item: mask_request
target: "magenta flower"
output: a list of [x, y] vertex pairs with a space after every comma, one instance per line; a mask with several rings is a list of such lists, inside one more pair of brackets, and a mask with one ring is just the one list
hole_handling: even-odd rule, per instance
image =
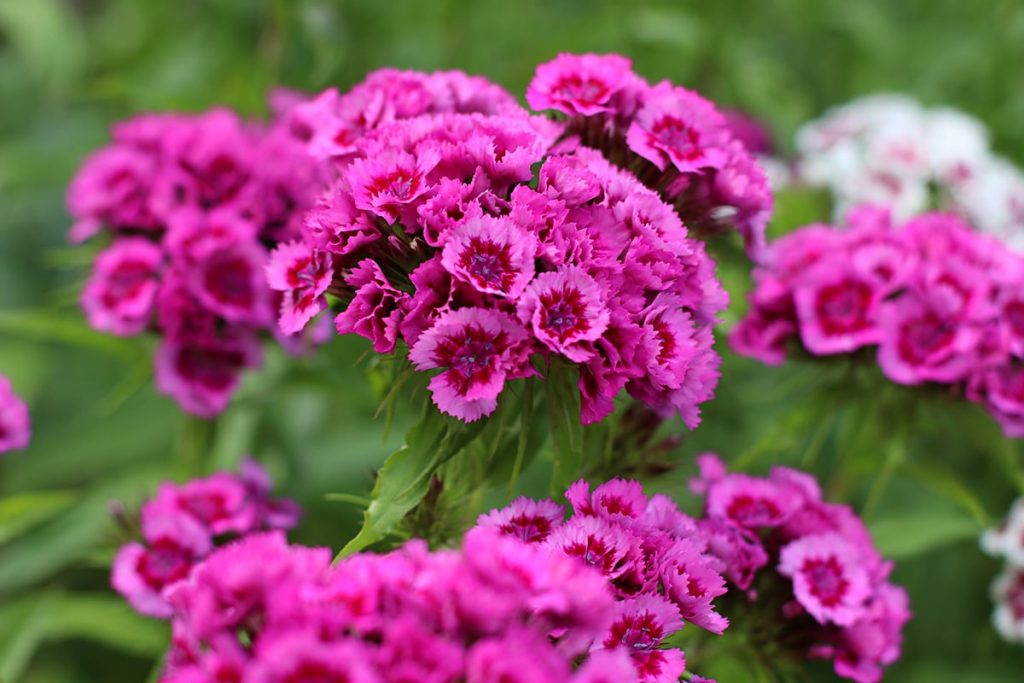
[[150, 209], [149, 198], [156, 167], [153, 155], [134, 148], [117, 146], [100, 150], [87, 159], [69, 186], [67, 197], [68, 210], [77, 220], [71, 231], [72, 241], [81, 242], [100, 232], [105, 225], [154, 230], [159, 228], [160, 222]]
[[608, 326], [610, 314], [602, 300], [601, 288], [597, 281], [580, 268], [571, 266], [555, 272], [538, 275], [531, 284], [518, 304], [518, 316], [524, 323], [530, 325], [535, 336], [550, 349], [575, 362], [583, 362], [589, 359], [593, 353], [586, 343], [598, 339]]
[[155, 305], [163, 254], [159, 248], [150, 241], [140, 238], [127, 238], [116, 242], [97, 257], [92, 275], [83, 289], [81, 303], [91, 326], [96, 329], [119, 335], [134, 335], [145, 329], [149, 324]]
[[240, 335], [223, 339], [211, 338], [203, 340], [171, 342], [165, 341], [157, 350], [155, 373], [156, 386], [158, 390], [171, 396], [187, 411], [203, 417], [211, 417], [224, 410], [240, 380], [241, 370], [258, 366], [262, 360], [262, 351], [257, 341], [252, 337]]
[[356, 640], [325, 643], [314, 629], [293, 629], [279, 635], [269, 636], [261, 640], [258, 663], [251, 667], [250, 679], [268, 683], [289, 683], [303, 681], [322, 681], [326, 683], [382, 683], [382, 679], [373, 666], [374, 651]]
[[550, 500], [535, 500], [519, 496], [508, 507], [481, 515], [477, 520], [477, 527], [494, 527], [500, 530], [502, 534], [513, 536], [529, 543], [541, 542], [548, 538], [552, 531], [564, 522], [564, 511], [562, 506]]
[[325, 293], [333, 280], [329, 254], [315, 251], [311, 252], [300, 242], [290, 242], [279, 245], [271, 254], [266, 269], [266, 278], [271, 289], [282, 292], [279, 324], [281, 331], [287, 334], [295, 334], [303, 330], [312, 319], [327, 307]]
[[834, 667], [837, 674], [859, 683], [879, 683], [882, 679], [885, 667], [895, 663], [901, 655], [902, 629], [910, 618], [909, 600], [906, 591], [902, 588], [886, 584], [879, 588], [876, 596], [869, 600], [866, 606], [866, 616], [854, 624], [843, 629], [840, 633], [837, 645], [834, 649]]
[[729, 621], [715, 610], [712, 601], [727, 592], [725, 581], [719, 572], [719, 563], [712, 556], [704, 554], [700, 545], [696, 541], [679, 539], [665, 553], [660, 562], [660, 576], [666, 595], [675, 605], [684, 619], [716, 634], [720, 634], [729, 626]]
[[495, 411], [497, 400], [506, 380], [529, 375], [533, 371], [526, 360], [524, 343], [527, 338], [526, 331], [508, 314], [473, 307], [442, 314], [431, 328], [422, 334], [410, 351], [409, 358], [416, 368], [422, 370], [441, 368], [445, 371], [432, 378], [429, 386], [435, 403], [441, 411], [468, 422], [472, 422]]
[[762, 527], [778, 526], [783, 523], [794, 513], [801, 503], [800, 497], [794, 495], [792, 488], [773, 481], [732, 473], [710, 488], [707, 495], [707, 514], [711, 517], [725, 519], [742, 527], [754, 529]]
[[375, 351], [382, 353], [394, 351], [398, 336], [398, 331], [402, 316], [402, 303], [408, 299], [408, 295], [392, 286], [377, 263], [369, 258], [360, 262], [345, 278], [345, 282], [355, 290], [355, 297], [346, 309], [335, 318], [335, 324], [339, 334], [354, 333], [372, 341]]
[[630, 149], [663, 171], [671, 164], [680, 172], [685, 173], [711, 168], [721, 168], [728, 158], [720, 145], [729, 138], [723, 117], [709, 101], [692, 91], [664, 82], [652, 88], [625, 136]]
[[794, 289], [794, 299], [802, 342], [813, 354], [825, 355], [849, 352], [862, 347], [879, 343], [883, 336], [878, 326], [879, 307], [887, 291], [870, 278], [853, 271], [838, 258], [826, 260], [817, 265], [820, 274], [807, 276], [808, 284]]
[[838, 535], [804, 536], [781, 549], [779, 572], [793, 579], [794, 593], [798, 602], [820, 623], [832, 623], [842, 626], [849, 626], [861, 618], [865, 611], [865, 602], [871, 594], [869, 578], [857, 555], [856, 549]]
[[10, 381], [4, 376], [0, 374], [0, 454], [10, 451], [23, 449], [27, 447], [31, 439], [31, 428], [29, 412], [26, 403], [13, 391]]
[[623, 647], [631, 652], [639, 680], [648, 683], [676, 683], [685, 669], [685, 660], [682, 651], [674, 648], [660, 649], [661, 642], [668, 636], [682, 628], [683, 622], [676, 607], [662, 596], [644, 595], [618, 603], [618, 612], [602, 642], [603, 646], [608, 649]]
[[399, 151], [391, 158], [370, 158], [360, 159], [352, 163], [348, 175], [356, 208], [369, 211], [392, 223], [400, 219], [403, 208], [421, 198], [431, 187], [427, 176], [440, 159], [437, 154], [426, 153], [416, 157]]
[[448, 272], [468, 283], [481, 293], [507, 297], [514, 300], [520, 296], [535, 274], [534, 262], [538, 247], [536, 237], [509, 220], [482, 216], [475, 219], [465, 220], [449, 232], [442, 253], [442, 264]]
[[261, 246], [243, 243], [215, 250], [199, 260], [188, 272], [189, 288], [200, 303], [210, 311], [228, 322], [262, 327], [269, 325], [273, 318], [273, 310], [265, 273], [267, 254]]
[[316, 248], [343, 256], [357, 251], [380, 239], [382, 235], [371, 214], [356, 208], [353, 196], [338, 183], [321, 196], [317, 202], [305, 215], [304, 220], [305, 234]]
[[613, 97], [619, 92], [633, 84], [636, 79], [631, 70], [630, 60], [618, 55], [605, 55], [587, 54], [581, 55], [561, 54], [553, 60], [538, 66], [535, 76], [526, 91], [526, 99], [532, 109], [539, 110], [553, 109], [571, 116], [590, 116], [608, 112], [613, 110]]

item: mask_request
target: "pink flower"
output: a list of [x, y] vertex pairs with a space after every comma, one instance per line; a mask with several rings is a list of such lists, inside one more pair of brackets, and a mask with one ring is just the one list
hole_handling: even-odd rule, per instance
[[676, 607], [664, 597], [652, 595], [644, 595], [618, 603], [618, 613], [601, 643], [605, 649], [625, 648], [631, 653], [640, 681], [647, 683], [677, 683], [685, 668], [685, 659], [682, 652], [676, 648], [658, 649], [665, 638], [682, 628], [683, 622]]
[[91, 326], [95, 329], [119, 335], [132, 335], [141, 332], [149, 323], [155, 304], [163, 255], [160, 248], [151, 242], [141, 238], [123, 238], [115, 241], [112, 246], [99, 254], [93, 266], [93, 273], [82, 292], [82, 305]]
[[699, 521], [700, 534], [707, 542], [709, 554], [721, 559], [725, 566], [722, 573], [741, 590], [746, 590], [750, 588], [758, 572], [768, 564], [769, 557], [756, 533], [748, 529], [740, 527], [718, 518], [706, 518]]
[[520, 296], [534, 275], [534, 261], [538, 247], [536, 237], [520, 228], [510, 220], [482, 216], [477, 218], [469, 218], [448, 232], [442, 255], [442, 264], [453, 275], [469, 284], [482, 293], [506, 297], [515, 300]]
[[811, 273], [806, 275], [802, 284], [795, 289], [794, 296], [801, 338], [807, 349], [816, 354], [823, 355], [849, 352], [861, 347], [878, 343], [884, 337], [878, 326], [879, 307], [886, 292], [879, 284], [851, 269], [838, 257], [820, 262]]
[[501, 637], [485, 639], [473, 645], [468, 654], [466, 669], [466, 683], [491, 683], [498, 681], [505, 683], [561, 683], [571, 678], [571, 671], [564, 658], [557, 655], [555, 650], [543, 637], [532, 631], [524, 629], [512, 631]]
[[773, 317], [755, 309], [742, 319], [730, 333], [728, 338], [730, 347], [738, 354], [755, 359], [767, 365], [774, 366], [780, 365], [785, 361], [788, 342], [797, 336], [797, 324], [790, 319]]
[[147, 544], [131, 543], [122, 547], [115, 558], [111, 578], [112, 587], [126, 598], [136, 610], [145, 615], [161, 618], [171, 617], [172, 610], [166, 599], [165, 590], [187, 577], [195, 562], [209, 552], [211, 547], [210, 537], [198, 522], [186, 515], [152, 517], [147, 519], [144, 529]]
[[[356, 208], [369, 211], [392, 223], [404, 215], [406, 207], [419, 201], [432, 186], [427, 177], [439, 160], [438, 154], [425, 153], [415, 156], [400, 151], [389, 156], [364, 158], [354, 161], [346, 173], [352, 188], [352, 194]], [[411, 225], [415, 220], [404, 219]]]
[[623, 648], [618, 648], [611, 650], [593, 650], [572, 679], [572, 683], [638, 683], [637, 672], [632, 660], [631, 654]]
[[838, 534], [806, 536], [785, 546], [780, 553], [779, 573], [793, 578], [794, 593], [798, 602], [820, 623], [832, 623], [842, 626], [850, 626], [865, 614], [865, 603], [872, 593], [869, 578], [855, 548]]
[[311, 249], [300, 242], [290, 242], [279, 245], [271, 254], [266, 269], [267, 281], [271, 289], [282, 292], [279, 328], [286, 334], [297, 334], [318, 314], [326, 308], [327, 304], [324, 295], [332, 281], [331, 259], [328, 254]]
[[339, 334], [357, 334], [373, 342], [374, 350], [380, 353], [389, 353], [394, 350], [397, 341], [399, 325], [402, 317], [402, 304], [408, 299], [408, 295], [392, 286], [377, 263], [371, 259], [363, 259], [345, 278], [346, 283], [355, 289], [355, 296], [346, 309], [335, 317], [335, 324]]
[[315, 630], [294, 629], [279, 635], [262, 639], [259, 644], [258, 663], [246, 678], [256, 683], [293, 683], [319, 681], [326, 683], [382, 683], [383, 679], [375, 671], [373, 650], [356, 640], [325, 643]]
[[642, 485], [637, 481], [615, 478], [602, 484], [591, 494], [589, 484], [584, 480], [577, 481], [567, 489], [565, 496], [572, 506], [576, 515], [585, 515], [598, 516], [613, 521], [627, 521], [641, 518], [646, 512], [648, 500], [644, 494]]
[[886, 584], [878, 589], [875, 597], [867, 603], [865, 615], [854, 624], [843, 629], [834, 652], [835, 659], [834, 667], [837, 674], [859, 683], [879, 683], [883, 676], [883, 668], [896, 662], [901, 654], [902, 630], [911, 615], [908, 596], [904, 589]]
[[528, 365], [523, 344], [527, 338], [526, 331], [508, 314], [478, 308], [467, 308], [442, 314], [431, 328], [422, 334], [410, 350], [409, 359], [419, 371], [443, 367], [444, 372], [432, 378], [429, 386], [435, 403], [441, 411], [467, 422], [472, 422], [494, 411], [506, 379], [528, 376], [532, 370]]
[[182, 486], [166, 483], [160, 487], [155, 498], [147, 503], [142, 510], [143, 523], [159, 517], [188, 514], [209, 531], [212, 536], [230, 532], [245, 533], [254, 529], [258, 521], [255, 516], [255, 509], [250, 506], [244, 484], [234, 476], [222, 472], [203, 479], [194, 480]]
[[211, 417], [224, 410], [239, 382], [239, 373], [246, 368], [257, 367], [262, 361], [262, 351], [256, 339], [246, 335], [237, 335], [231, 337], [163, 342], [157, 350], [155, 374], [156, 386], [159, 391], [172, 397], [187, 411], [201, 417]]
[[4, 376], [0, 374], [0, 454], [10, 451], [23, 449], [27, 447], [31, 438], [31, 429], [29, 413], [27, 406], [21, 398], [13, 391], [10, 381]]
[[[571, 557], [579, 558], [583, 563], [598, 570], [611, 582], [631, 577], [642, 572], [639, 540], [628, 531], [598, 517], [576, 516], [553, 531], [546, 541], [548, 547]], [[632, 591], [632, 587], [623, 585], [620, 587]]]
[[565, 514], [562, 506], [550, 500], [534, 500], [519, 496], [506, 508], [494, 510], [477, 518], [477, 527], [496, 527], [504, 534], [516, 537], [528, 543], [534, 543], [544, 541], [552, 531], [563, 523]]
[[591, 116], [611, 111], [613, 107], [613, 96], [633, 82], [636, 77], [632, 74], [630, 61], [618, 55], [572, 54], [561, 54], [553, 60], [538, 66], [534, 77], [526, 91], [527, 103], [535, 110], [553, 109], [572, 116]]
[[993, 367], [977, 369], [969, 379], [966, 395], [972, 400], [981, 403], [998, 422], [1006, 436], [1010, 438], [1024, 438], [1024, 365], [1014, 361], [1009, 361]]
[[101, 150], [89, 157], [78, 171], [68, 188], [67, 203], [69, 212], [77, 221], [70, 234], [71, 241], [81, 242], [96, 234], [105, 226], [121, 229], [157, 230], [161, 224], [153, 214], [149, 206], [150, 192], [156, 167], [156, 155], [135, 147], [118, 145]]
[[692, 91], [663, 82], [650, 90], [627, 133], [627, 142], [631, 150], [664, 171], [670, 163], [680, 172], [686, 173], [721, 167], [728, 158], [721, 146], [728, 138], [724, 120], [712, 103]]
[[531, 326], [535, 336], [550, 349], [575, 362], [583, 362], [589, 359], [593, 353], [586, 343], [598, 339], [607, 328], [610, 314], [603, 300], [601, 288], [595, 279], [578, 267], [570, 266], [557, 271], [538, 275], [529, 286], [519, 302], [517, 310], [520, 320]]
[[267, 254], [261, 246], [243, 243], [214, 250], [198, 261], [188, 270], [189, 287], [201, 304], [228, 322], [266, 327], [273, 318], [272, 307], [265, 272]]
[[731, 474], [709, 487], [707, 495], [707, 514], [712, 517], [728, 520], [743, 527], [752, 529], [782, 525], [796, 510], [802, 501], [794, 493], [790, 487], [769, 480], [738, 474]]

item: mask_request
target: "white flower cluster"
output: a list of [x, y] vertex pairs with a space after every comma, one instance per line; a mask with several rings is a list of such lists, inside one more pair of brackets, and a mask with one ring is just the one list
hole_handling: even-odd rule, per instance
[[1006, 563], [1004, 570], [994, 581], [991, 589], [992, 597], [996, 605], [993, 615], [994, 626], [1003, 638], [1009, 642], [1024, 644], [1024, 498], [1018, 498], [1012, 506], [1006, 519], [998, 528], [988, 530], [981, 537], [982, 550], [991, 555], [1004, 558]]
[[992, 153], [987, 128], [973, 117], [951, 108], [926, 108], [914, 100], [900, 94], [879, 94], [861, 98], [827, 112], [823, 117], [807, 124], [797, 133], [798, 178], [809, 185], [827, 188], [835, 198], [837, 216], [843, 216], [850, 207], [864, 202], [889, 205], [897, 219], [904, 219], [931, 208], [958, 211], [978, 229], [996, 236], [1014, 249], [1024, 250], [1024, 174], [1013, 163]]

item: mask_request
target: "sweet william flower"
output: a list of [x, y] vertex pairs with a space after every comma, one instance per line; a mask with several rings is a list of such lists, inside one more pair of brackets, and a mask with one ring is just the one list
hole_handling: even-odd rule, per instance
[[140, 238], [131, 238], [118, 241], [99, 255], [95, 261], [92, 274], [82, 291], [82, 306], [91, 326], [96, 329], [119, 335], [131, 335], [139, 333], [147, 327], [155, 307], [155, 300], [159, 285], [159, 273], [163, 259], [162, 251], [150, 241]]
[[481, 515], [477, 521], [477, 526], [498, 528], [503, 534], [510, 535], [529, 543], [536, 543], [544, 541], [552, 531], [564, 522], [564, 511], [562, 506], [551, 500], [536, 500], [520, 497], [513, 501], [508, 507]]
[[336, 316], [335, 324], [339, 334], [355, 333], [372, 341], [376, 352], [385, 353], [393, 351], [398, 337], [399, 326], [402, 316], [402, 306], [409, 296], [392, 285], [376, 262], [370, 259], [364, 259], [345, 278], [345, 283], [355, 290], [355, 296], [347, 308]]
[[508, 314], [480, 308], [467, 308], [442, 314], [431, 328], [422, 334], [410, 351], [409, 358], [416, 368], [422, 370], [440, 368], [445, 371], [432, 378], [429, 387], [435, 402], [441, 411], [468, 422], [472, 422], [494, 411], [506, 380], [526, 376], [533, 373], [524, 353], [527, 336], [522, 326]]
[[324, 295], [332, 281], [329, 254], [317, 251], [311, 251], [299, 242], [289, 242], [278, 246], [271, 255], [266, 267], [266, 278], [271, 289], [282, 292], [279, 324], [281, 331], [287, 334], [295, 334], [303, 330], [308, 323], [327, 306]]
[[520, 319], [525, 324], [529, 324], [537, 338], [551, 350], [575, 362], [587, 361], [593, 355], [586, 342], [597, 340], [607, 328], [611, 313], [603, 303], [599, 283], [580, 268], [571, 266], [555, 272], [541, 274], [536, 277], [519, 302], [517, 312]]
[[4, 376], [0, 374], [0, 454], [15, 450], [19, 450], [27, 447], [31, 438], [31, 428], [29, 412], [26, 403], [14, 392], [9, 380]]
[[618, 55], [605, 55], [587, 54], [581, 55], [561, 54], [553, 61], [540, 65], [526, 93], [527, 103], [535, 110], [553, 109], [569, 115], [589, 116], [611, 111], [614, 105], [613, 98], [617, 93], [630, 86], [636, 77], [632, 74], [630, 61]]
[[643, 595], [618, 603], [618, 612], [601, 643], [607, 649], [623, 647], [630, 652], [640, 681], [655, 683], [676, 683], [685, 669], [685, 658], [680, 650], [674, 648], [660, 649], [660, 645], [667, 636], [679, 630], [683, 625], [678, 609], [664, 597], [652, 595]]
[[449, 232], [442, 253], [442, 264], [446, 270], [484, 294], [491, 294], [516, 299], [521, 295], [535, 274], [535, 259], [538, 248], [536, 237], [507, 219], [480, 216], [476, 218], [467, 219]]
[[728, 158], [720, 146], [728, 137], [724, 119], [711, 103], [693, 91], [664, 82], [652, 88], [625, 136], [630, 149], [663, 171], [670, 165], [683, 173], [710, 168], [720, 168]]
[[241, 370], [258, 366], [262, 359], [262, 349], [254, 337], [244, 334], [229, 337], [174, 341], [165, 341], [158, 347], [155, 365], [155, 379], [158, 390], [175, 398], [184, 409], [202, 417], [211, 417], [224, 410], [240, 380]]
[[859, 620], [864, 614], [864, 604], [870, 594], [869, 579], [857, 556], [856, 549], [839, 536], [833, 535], [812, 536], [804, 537], [785, 546], [781, 551], [779, 569], [780, 573], [793, 579], [794, 591], [797, 601], [820, 623], [834, 623], [841, 626], [848, 626]]

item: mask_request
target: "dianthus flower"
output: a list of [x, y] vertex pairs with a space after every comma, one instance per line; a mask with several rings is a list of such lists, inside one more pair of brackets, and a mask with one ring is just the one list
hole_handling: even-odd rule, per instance
[[677, 680], [685, 668], [685, 657], [681, 649], [664, 646], [664, 640], [689, 623], [720, 635], [729, 622], [716, 611], [713, 600], [726, 592], [722, 561], [710, 553], [697, 521], [682, 513], [670, 499], [660, 494], [649, 498], [637, 481], [614, 479], [592, 490], [585, 481], [576, 482], [564, 494], [573, 511], [568, 521], [563, 508], [551, 500], [516, 499], [509, 507], [481, 515], [476, 529], [492, 529], [550, 550], [557, 556], [573, 557], [578, 564], [596, 569], [604, 577], [618, 602], [616, 611], [604, 634], [593, 646], [594, 652], [626, 646], [638, 680], [651, 683], [668, 683]]
[[141, 511], [142, 542], [132, 542], [122, 547], [113, 562], [112, 586], [141, 613], [165, 619], [173, 613], [166, 594], [174, 584], [186, 578], [194, 566], [211, 552], [216, 542], [229, 538], [236, 538], [267, 529], [289, 529], [297, 523], [300, 511], [294, 501], [270, 498], [270, 480], [265, 470], [256, 461], [244, 460], [239, 475], [221, 472], [180, 485], [167, 482], [160, 485], [155, 496], [144, 504]]
[[[323, 292], [315, 281], [316, 264], [294, 265], [267, 282], [268, 247], [298, 237], [299, 220], [327, 181], [329, 171], [312, 158], [281, 117], [268, 126], [244, 122], [231, 111], [218, 109], [199, 115], [146, 115], [116, 125], [112, 144], [87, 159], [70, 185], [67, 204], [76, 221], [70, 237], [77, 242], [105, 231], [111, 241], [97, 256], [80, 300], [89, 324], [95, 329], [117, 335], [133, 335], [152, 330], [160, 336], [155, 372], [158, 390], [173, 397], [184, 410], [206, 418], [225, 409], [243, 371], [261, 364], [260, 334], [276, 334], [275, 311], [282, 297], [273, 290], [283, 280], [313, 283], [283, 305], [309, 311]], [[299, 329], [294, 322], [284, 328]], [[297, 342], [281, 338], [288, 346]]]
[[[712, 397], [720, 365], [710, 328], [728, 301], [702, 244], [690, 237], [676, 207], [597, 151], [580, 145], [572, 125], [532, 115], [494, 92], [471, 102], [449, 97], [439, 83], [456, 77], [387, 70], [375, 73], [346, 95], [326, 94], [293, 110], [293, 123], [300, 121], [312, 152], [332, 161], [339, 178], [307, 214], [301, 241], [281, 245], [273, 252], [268, 269], [273, 289], [282, 294], [281, 330], [294, 333], [321, 311], [333, 305], [337, 332], [369, 338], [378, 353], [407, 353], [415, 369], [436, 373], [429, 385], [439, 410], [469, 423], [493, 413], [508, 381], [533, 375], [546, 363], [568, 363], [577, 371], [583, 424], [599, 421], [613, 410], [615, 397], [624, 390], [665, 416], [678, 413], [691, 428], [699, 423], [698, 405]], [[579, 116], [611, 116], [625, 106], [642, 107], [648, 87], [630, 71], [627, 59], [587, 56], [576, 59], [564, 80], [555, 67], [530, 92], [530, 99]], [[743, 197], [753, 197], [750, 184], [728, 184], [727, 172], [753, 173], [737, 166], [740, 153], [713, 106], [689, 91], [683, 100], [703, 103], [700, 115], [700, 155], [671, 151], [690, 160], [669, 182], [716, 185]], [[712, 221], [712, 209], [686, 203], [686, 214], [699, 223]], [[330, 131], [345, 131], [338, 146], [320, 145]], [[347, 100], [371, 103], [352, 119]], [[656, 91], [670, 98], [679, 94], [666, 84]]]
[[715, 454], [699, 456], [700, 476], [691, 482], [691, 490], [705, 496], [705, 510], [699, 526], [707, 541], [708, 552], [725, 564], [724, 573], [738, 589], [748, 591], [748, 599], [778, 604], [779, 632], [785, 631], [799, 649], [799, 655], [832, 660], [836, 673], [857, 683], [876, 683], [882, 679], [884, 668], [899, 659], [903, 626], [910, 616], [906, 592], [887, 580], [893, 566], [879, 555], [863, 523], [850, 508], [823, 502], [818, 484], [808, 474], [776, 466], [766, 479], [728, 472]]
[[31, 427], [28, 409], [24, 401], [13, 391], [10, 381], [4, 376], [0, 374], [0, 454], [10, 451], [23, 449], [27, 447], [31, 438]]
[[1024, 278], [1024, 259], [993, 239], [975, 232], [954, 214], [929, 213], [895, 224], [885, 208], [859, 207], [848, 214], [845, 231], [822, 225], [807, 226], [771, 244], [763, 264], [755, 270], [749, 312], [729, 336], [733, 350], [773, 365], [784, 361], [790, 340], [798, 340], [803, 349], [816, 356], [844, 354], [867, 348], [877, 349], [877, 362], [888, 379], [903, 385], [948, 384], [991, 412], [1009, 437], [1024, 436], [1024, 360], [1021, 289]]
[[1008, 514], [998, 527], [985, 531], [981, 537], [981, 547], [987, 554], [1003, 559], [1005, 563], [1004, 570], [992, 583], [991, 594], [996, 606], [992, 616], [993, 624], [998, 632], [1006, 641], [1014, 643], [1024, 643], [1024, 499], [1019, 498], [1012, 503]]
[[[387, 554], [357, 554], [332, 565], [329, 550], [288, 545], [280, 532], [252, 535], [211, 553], [167, 592], [174, 636], [162, 680], [166, 683], [211, 680], [386, 682], [405, 681], [487, 683], [630, 683], [677, 680], [682, 670], [681, 655], [652, 648], [666, 632], [679, 626], [672, 605], [643, 599], [617, 605], [603, 576], [577, 561], [489, 529], [475, 529], [466, 536], [461, 550], [431, 551], [419, 540]], [[638, 656], [657, 677], [642, 676], [629, 663]]]
[[563, 54], [540, 66], [525, 95], [532, 109], [557, 111], [567, 116], [567, 131], [581, 144], [598, 149], [621, 166], [635, 172], [639, 178], [672, 205], [691, 228], [706, 234], [736, 228], [741, 232], [750, 254], [756, 257], [764, 243], [764, 233], [771, 212], [772, 198], [766, 175], [744, 143], [734, 134], [735, 128], [713, 104], [695, 92], [665, 81], [652, 86], [632, 71], [630, 61], [618, 55]]

